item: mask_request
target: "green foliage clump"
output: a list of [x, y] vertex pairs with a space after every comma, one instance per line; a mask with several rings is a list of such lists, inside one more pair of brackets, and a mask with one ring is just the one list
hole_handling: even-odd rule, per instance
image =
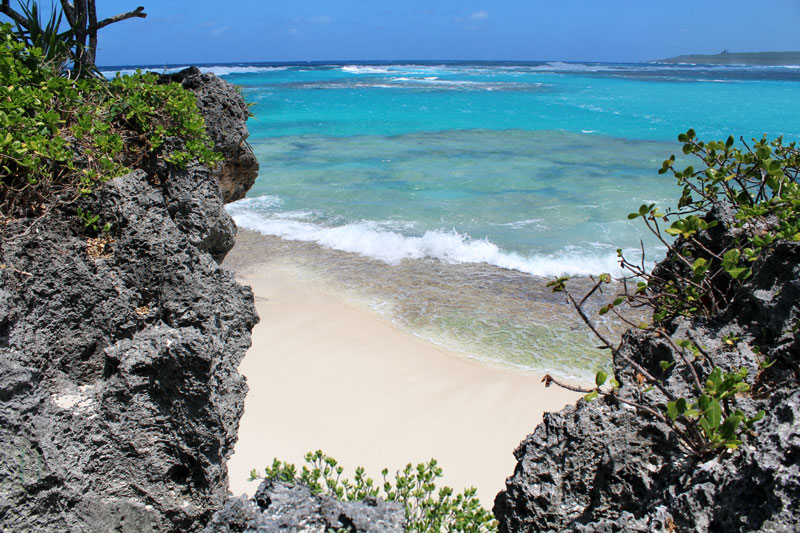
[[474, 487], [456, 495], [451, 487], [443, 487], [436, 491], [436, 479], [442, 476], [442, 471], [434, 458], [413, 468], [410, 463], [401, 471], [396, 472], [393, 482], [389, 477], [387, 468], [382, 471], [383, 483], [378, 485], [366, 475], [363, 467], [358, 467], [352, 480], [342, 478], [343, 468], [332, 458], [319, 451], [307, 453], [305, 457], [306, 464], [299, 473], [295, 465], [276, 460], [261, 475], [254, 469], [249, 480], [264, 479], [275, 479], [289, 483], [299, 483], [309, 487], [314, 494], [323, 494], [344, 501], [358, 501], [368, 497], [381, 497], [386, 500], [403, 503], [405, 510], [405, 529], [409, 532], [444, 532], [487, 533], [496, 531], [497, 525], [493, 515], [481, 506]]
[[[662, 421], [674, 430], [687, 450], [694, 455], [719, 454], [738, 447], [766, 412], [760, 411], [750, 416], [734, 406], [736, 395], [750, 394], [752, 385], [746, 381], [748, 370], [726, 371], [714, 365], [708, 354], [691, 339], [673, 340], [668, 330], [672, 321], [680, 316], [713, 318], [726, 309], [745, 280], [751, 276], [754, 263], [780, 241], [800, 241], [800, 151], [795, 143], [785, 144], [782, 138], [753, 140], [752, 147], [741, 138], [739, 148], [731, 135], [726, 141], [702, 142], [691, 129], [678, 137], [684, 154], [699, 158], [703, 166], [677, 169], [675, 155], [664, 161], [659, 174], [673, 173], [682, 191], [677, 207], [661, 212], [654, 204], [644, 205], [627, 217], [632, 220], [639, 218], [667, 249], [667, 264], [648, 272], [643, 261], [631, 262], [619, 251], [620, 265], [629, 274], [622, 279], [623, 291], [599, 310], [600, 314], [612, 313], [632, 326], [651, 331], [670, 344], [686, 371], [678, 376], [688, 376], [691, 395], [679, 398], [663, 385], [663, 381], [621, 351], [596, 329], [584, 310], [586, 299], [611, 281], [611, 275], [601, 274], [586, 297], [578, 302], [566, 288], [567, 277], [560, 277], [549, 283], [554, 291], [563, 291], [583, 320], [610, 351], [633, 369], [641, 387], [638, 402], [618, 395], [619, 383], [612, 379], [611, 388], [601, 389], [608, 377], [603, 371], [596, 374], [596, 388], [573, 387], [546, 375], [544, 381], [584, 393], [587, 402], [601, 396], [612, 397]], [[619, 310], [622, 305], [651, 308], [653, 323], [631, 324]], [[717, 227], [723, 218], [727, 226], [723, 239], [710, 237], [710, 231]], [[722, 345], [734, 350], [738, 337], [729, 334], [721, 339]], [[677, 361], [660, 361], [661, 371], [666, 374]], [[762, 370], [773, 364], [765, 357], [759, 364]], [[655, 389], [662, 393], [657, 400], [646, 394]]]
[[704, 447], [698, 451], [734, 449], [741, 445], [740, 434], [740, 425], [745, 430], [751, 430], [754, 423], [764, 418], [766, 412], [762, 410], [752, 417], [748, 417], [739, 409], [734, 409], [731, 413], [726, 415], [725, 400], [737, 394], [750, 392], [750, 385], [744, 381], [747, 375], [747, 369], [741, 369], [737, 372], [725, 372], [715, 367], [709, 374], [702, 393], [690, 402], [683, 398], [679, 398], [668, 403], [667, 408], [669, 418], [674, 424], [680, 416], [684, 416], [692, 423], [697, 422], [701, 429], [704, 439], [700, 441]]
[[[691, 165], [681, 170], [675, 168], [675, 155], [664, 161], [659, 173], [671, 172], [683, 190], [676, 209], [662, 213], [652, 205], [642, 205], [638, 211], [629, 215], [630, 219], [641, 218], [646, 226], [667, 248], [667, 258], [675, 264], [669, 277], [648, 272], [640, 265], [630, 262], [619, 253], [623, 268], [642, 280], [631, 300], [655, 308], [653, 320], [657, 323], [680, 315], [713, 317], [727, 306], [741, 282], [751, 275], [751, 263], [780, 240], [800, 241], [800, 151], [794, 142], [785, 145], [782, 138], [754, 140], [752, 148], [741, 138], [743, 148], [737, 147], [732, 136], [724, 141], [703, 142], [697, 139], [693, 129], [679, 136], [684, 154], [700, 158], [703, 167], [696, 169]], [[711, 210], [732, 212], [739, 235], [717, 251], [698, 237], [701, 233], [716, 227], [719, 221], [708, 219]], [[669, 241], [667, 236], [679, 236], [678, 244]]]
[[[68, 203], [81, 194], [87, 194], [107, 180], [125, 173], [145, 160], [161, 158], [177, 166], [183, 166], [194, 160], [210, 166], [221, 159], [206, 133], [203, 119], [196, 107], [194, 95], [177, 84], [159, 84], [157, 75], [140, 73], [130, 76], [119, 76], [111, 81], [95, 78], [73, 80], [62, 76], [49, 64], [41, 48], [28, 46], [13, 33], [9, 24], [0, 26], [0, 176], [0, 220], [6, 221], [12, 218], [38, 216], [53, 206]], [[171, 138], [177, 140], [176, 149], [164, 154], [164, 143]]]

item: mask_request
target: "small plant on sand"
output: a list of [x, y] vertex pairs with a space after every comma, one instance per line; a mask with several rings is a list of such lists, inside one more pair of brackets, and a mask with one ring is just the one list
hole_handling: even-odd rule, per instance
[[322, 494], [344, 501], [358, 501], [368, 497], [381, 497], [388, 501], [401, 502], [405, 509], [405, 530], [411, 532], [446, 532], [487, 533], [496, 531], [497, 525], [493, 515], [481, 506], [473, 487], [457, 495], [450, 487], [436, 488], [436, 479], [442, 477], [442, 471], [434, 458], [415, 467], [409, 464], [401, 471], [396, 472], [392, 481], [387, 468], [382, 471], [383, 483], [377, 484], [366, 475], [363, 467], [358, 467], [352, 480], [342, 478], [343, 468], [332, 458], [319, 451], [305, 455], [306, 464], [299, 473], [295, 465], [276, 460], [261, 475], [254, 469], [251, 473], [250, 480], [263, 479], [274, 479], [290, 483], [299, 483], [309, 487], [314, 494]]
[[[734, 301], [743, 282], [751, 276], [754, 262], [782, 240], [800, 241], [800, 152], [795, 143], [784, 144], [782, 138], [754, 140], [752, 147], [740, 138], [741, 147], [736, 147], [734, 138], [706, 143], [697, 140], [694, 130], [679, 135], [684, 154], [697, 156], [703, 164], [700, 168], [677, 169], [675, 155], [664, 161], [659, 173], [672, 173], [683, 190], [677, 208], [661, 212], [654, 204], [644, 205], [627, 217], [632, 220], [639, 218], [666, 248], [666, 259], [651, 272], [645, 268], [644, 251], [640, 262], [631, 262], [618, 250], [621, 267], [628, 275], [621, 280], [622, 291], [600, 309], [599, 314], [612, 313], [631, 326], [653, 332], [670, 345], [676, 360], [660, 362], [660, 375], [654, 375], [599, 332], [584, 310], [586, 299], [612, 281], [608, 274], [600, 275], [587, 295], [579, 301], [567, 290], [568, 277], [560, 277], [549, 283], [555, 292], [564, 292], [582, 319], [614, 357], [632, 369], [640, 389], [638, 398], [620, 397], [619, 382], [600, 371], [596, 376], [596, 388], [573, 387], [546, 375], [544, 381], [584, 393], [588, 402], [602, 395], [629, 405], [660, 420], [671, 427], [688, 453], [699, 456], [722, 453], [738, 447], [765, 413], [761, 411], [748, 415], [735, 405], [735, 397], [751, 392], [746, 369], [727, 371], [716, 365], [705, 349], [692, 339], [673, 339], [674, 323], [680, 317], [698, 317], [709, 319], [720, 314]], [[651, 308], [652, 323], [631, 323], [618, 310], [623, 305]], [[679, 397], [663, 384], [665, 379], [674, 375], [686, 377], [691, 395]], [[738, 337], [729, 335], [721, 340], [728, 349], [735, 349]], [[760, 367], [764, 369], [772, 363], [764, 358]], [[677, 363], [681, 372], [672, 372]]]

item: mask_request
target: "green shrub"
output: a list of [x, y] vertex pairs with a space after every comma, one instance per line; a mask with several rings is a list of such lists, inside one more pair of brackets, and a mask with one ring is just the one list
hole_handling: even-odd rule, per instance
[[[724, 141], [702, 142], [691, 129], [677, 138], [683, 143], [683, 153], [700, 159], [702, 167], [677, 170], [675, 155], [664, 161], [659, 173], [672, 173], [683, 190], [677, 208], [660, 212], [654, 204], [644, 205], [627, 217], [632, 220], [639, 218], [667, 249], [665, 264], [650, 272], [644, 268], [644, 258], [639, 262], [631, 262], [619, 251], [620, 265], [629, 274], [621, 280], [624, 290], [600, 310], [600, 314], [613, 313], [621, 320], [628, 321], [619, 311], [620, 306], [649, 307], [652, 311], [652, 323], [628, 324], [653, 332], [671, 345], [673, 352], [686, 369], [692, 394], [685, 398], [677, 397], [663, 386], [662, 380], [625, 355], [596, 329], [584, 310], [586, 299], [612, 280], [608, 274], [601, 274], [588, 295], [578, 302], [566, 288], [567, 277], [561, 277], [549, 283], [554, 291], [563, 291], [581, 317], [607, 349], [630, 366], [640, 378], [641, 394], [638, 402], [617, 395], [619, 383], [612, 379], [611, 388], [601, 389], [608, 379], [604, 372], [596, 375], [596, 388], [573, 387], [546, 375], [544, 381], [584, 393], [587, 401], [603, 396], [612, 397], [662, 421], [674, 430], [689, 453], [698, 456], [721, 453], [739, 447], [742, 439], [766, 413], [760, 411], [749, 416], [731, 404], [735, 396], [750, 393], [746, 369], [728, 372], [712, 365], [707, 353], [691, 339], [673, 340], [669, 332], [673, 320], [680, 316], [713, 318], [724, 311], [746, 279], [751, 276], [754, 262], [781, 240], [800, 241], [800, 153], [795, 142], [785, 145], [782, 138], [753, 140], [752, 147], [742, 139], [738, 148], [732, 136]], [[719, 216], [730, 218], [724, 239], [711, 238], [709, 232], [719, 225]], [[729, 335], [721, 339], [723, 345], [735, 350], [737, 337]], [[662, 392], [662, 400], [657, 400], [646, 394], [655, 388]], [[675, 362], [661, 361], [661, 372], [666, 373]], [[773, 364], [765, 358], [760, 363], [762, 370]]]
[[415, 467], [409, 464], [401, 471], [396, 472], [393, 481], [389, 478], [387, 468], [382, 471], [383, 482], [379, 485], [366, 476], [363, 467], [357, 467], [353, 481], [342, 477], [343, 469], [336, 460], [319, 451], [305, 455], [306, 464], [298, 474], [296, 466], [275, 459], [270, 467], [266, 467], [263, 476], [253, 469], [250, 479], [275, 479], [290, 483], [299, 483], [309, 487], [314, 494], [323, 494], [344, 501], [358, 501], [368, 497], [381, 497], [388, 501], [402, 502], [405, 509], [405, 530], [411, 532], [447, 532], [486, 533], [496, 531], [497, 525], [492, 514], [481, 506], [480, 501], [475, 497], [476, 491], [473, 487], [455, 495], [453, 489], [445, 486], [436, 491], [436, 479], [442, 477], [442, 471], [434, 458]]
[[[130, 76], [119, 76], [110, 81], [93, 78], [74, 80], [59, 76], [38, 47], [30, 47], [16, 37], [8, 24], [0, 25], [0, 151], [0, 215], [3, 221], [18, 217], [36, 217], [54, 206], [67, 204], [81, 194], [88, 194], [107, 180], [127, 172], [149, 158], [162, 158], [174, 165], [183, 166], [194, 160], [210, 166], [221, 159], [205, 132], [204, 120], [196, 108], [194, 95], [177, 84], [159, 84], [157, 75], [140, 73]], [[178, 149], [164, 154], [164, 144], [169, 137], [179, 141]]]

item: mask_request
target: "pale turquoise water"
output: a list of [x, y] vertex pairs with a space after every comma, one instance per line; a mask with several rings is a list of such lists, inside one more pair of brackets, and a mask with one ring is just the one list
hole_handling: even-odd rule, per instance
[[423, 64], [240, 65], [210, 68], [241, 86], [247, 99], [254, 103], [250, 141], [261, 163], [260, 177], [246, 199], [229, 206], [238, 225], [283, 239], [278, 256], [316, 270], [340, 290], [363, 299], [409, 330], [482, 359], [509, 363], [525, 368], [584, 376], [607, 361], [561, 301], [552, 299], [544, 290], [523, 291], [521, 284], [544, 285], [539, 276], [615, 271], [617, 247], [634, 254], [643, 240], [652, 261], [662, 253], [640, 227], [625, 217], [642, 203], [671, 204], [678, 193], [672, 177], [656, 175], [662, 160], [681, 149], [676, 135], [693, 126], [701, 138], [758, 137], [765, 133], [800, 140], [800, 68], [771, 68], [545, 63]]
[[604, 270], [613, 266], [616, 248], [637, 249], [641, 234], [624, 216], [643, 202], [670, 203], [676, 192], [672, 178], [655, 174], [662, 160], [681, 147], [672, 140], [691, 126], [704, 138], [725, 138], [732, 133], [750, 138], [765, 133], [800, 139], [800, 122], [796, 120], [800, 99], [800, 70], [788, 68], [755, 69], [751, 68], [550, 63], [527, 65], [328, 65], [229, 69], [228, 80], [241, 85], [257, 116], [250, 122], [251, 141], [262, 165], [261, 177], [249, 196], [255, 200], [232, 207], [237, 217], [247, 217], [246, 226], [286, 238], [304, 239], [386, 260], [424, 256], [459, 261], [480, 261], [540, 274], [575, 273]]

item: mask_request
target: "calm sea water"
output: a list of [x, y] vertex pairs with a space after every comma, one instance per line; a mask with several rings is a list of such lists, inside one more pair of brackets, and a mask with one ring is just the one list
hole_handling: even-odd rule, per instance
[[800, 140], [800, 69], [643, 64], [509, 63], [389, 63], [207, 66], [241, 88], [254, 105], [250, 141], [261, 164], [260, 176], [247, 198], [228, 207], [239, 226], [270, 236], [276, 246], [266, 261], [280, 261], [328, 288], [372, 307], [411, 332], [485, 361], [585, 377], [609, 361], [564, 302], [544, 289], [545, 277], [562, 274], [585, 275], [617, 270], [616, 249], [622, 248], [635, 257], [644, 243], [647, 263], [658, 259], [662, 250], [626, 215], [648, 201], [668, 207], [678, 195], [673, 177], [656, 175], [662, 160], [681, 149], [675, 136], [693, 126], [701, 138], [782, 136]]

